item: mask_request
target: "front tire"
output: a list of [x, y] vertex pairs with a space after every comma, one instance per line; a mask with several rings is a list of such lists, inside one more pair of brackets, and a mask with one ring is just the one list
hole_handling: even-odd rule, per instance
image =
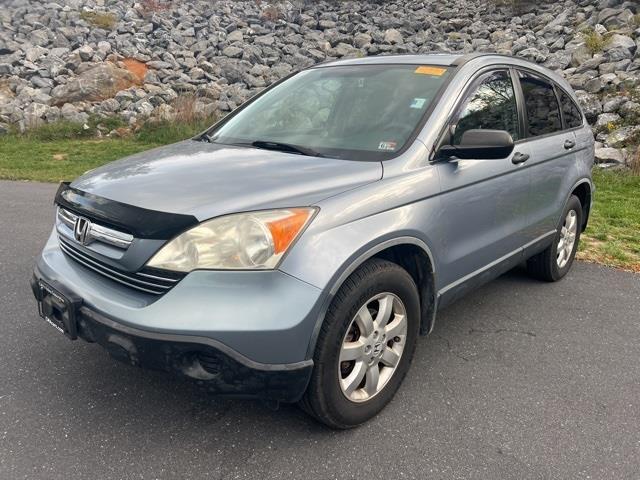
[[381, 259], [371, 259], [358, 268], [345, 282], [336, 295], [328, 311], [319, 335], [314, 356], [314, 369], [309, 385], [301, 403], [303, 409], [318, 420], [332, 428], [345, 429], [357, 426], [372, 418], [390, 402], [405, 376], [411, 363], [419, 330], [420, 314], [418, 290], [411, 276], [397, 264]]
[[542, 252], [534, 256], [527, 261], [527, 269], [532, 276], [544, 281], [554, 282], [563, 278], [569, 271], [575, 258], [580, 238], [583, 212], [581, 203], [577, 196], [572, 195], [569, 200], [563, 212], [553, 243]]

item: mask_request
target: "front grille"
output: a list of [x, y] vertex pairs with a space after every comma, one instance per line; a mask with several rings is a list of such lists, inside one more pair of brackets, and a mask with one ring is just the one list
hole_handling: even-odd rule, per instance
[[134, 273], [118, 270], [86, 254], [61, 235], [58, 236], [62, 251], [72, 259], [95, 272], [114, 281], [131, 288], [148, 293], [156, 295], [160, 295], [165, 293], [169, 290], [183, 278], [185, 274], [144, 269]]
[[[116, 230], [88, 221], [85, 236], [84, 245], [88, 244], [94, 241], [96, 241], [123, 249], [127, 249], [131, 244], [134, 237], [130, 234]], [[65, 234], [63, 228], [61, 232], [61, 226], [64, 225], [68, 228], [70, 233], [75, 233], [78, 222], [82, 218], [72, 212], [61, 207], [58, 207], [57, 214], [58, 221], [57, 226], [60, 233]]]

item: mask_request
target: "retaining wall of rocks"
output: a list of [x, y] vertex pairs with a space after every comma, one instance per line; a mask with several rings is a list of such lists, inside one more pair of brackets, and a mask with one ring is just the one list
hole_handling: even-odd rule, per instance
[[637, 1], [601, 0], [524, 2], [520, 0], [461, 1], [457, 0], [379, 2], [361, 1], [279, 1], [269, 4], [264, 1], [144, 0], [138, 2], [107, 0], [8, 0], [0, 7], [0, 132], [16, 128], [20, 130], [61, 119], [85, 123], [90, 117], [119, 116], [131, 124], [152, 119], [173, 119], [183, 97], [190, 97], [193, 114], [205, 116], [232, 110], [257, 91], [293, 71], [331, 58], [439, 51], [462, 52], [495, 52], [525, 57], [562, 73], [575, 88], [598, 142], [597, 161], [607, 165], [621, 165], [630, 162], [640, 138], [640, 5]]

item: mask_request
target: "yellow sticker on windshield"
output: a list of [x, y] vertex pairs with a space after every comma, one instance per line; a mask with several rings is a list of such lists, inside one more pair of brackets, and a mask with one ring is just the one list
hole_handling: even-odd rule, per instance
[[441, 76], [446, 72], [446, 68], [442, 68], [427, 66], [421, 66], [416, 69], [414, 73], [421, 74], [437, 76]]

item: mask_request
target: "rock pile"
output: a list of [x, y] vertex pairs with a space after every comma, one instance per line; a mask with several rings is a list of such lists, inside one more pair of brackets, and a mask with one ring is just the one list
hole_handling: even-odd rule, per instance
[[151, 118], [171, 119], [175, 114], [175, 101], [184, 95], [193, 96], [196, 113], [204, 116], [232, 110], [257, 91], [293, 71], [332, 58], [386, 54], [438, 51], [463, 52], [496, 52], [524, 57], [562, 73], [576, 90], [598, 142], [597, 160], [607, 164], [625, 164], [640, 139], [640, 4], [636, 1], [608, 0], [541, 1], [519, 0], [338, 1], [278, 0], [268, 5], [265, 0], [244, 1], [174, 0], [5, 0], [0, 11], [0, 131], [25, 128], [62, 119], [85, 123], [92, 116], [119, 116], [131, 124]]

